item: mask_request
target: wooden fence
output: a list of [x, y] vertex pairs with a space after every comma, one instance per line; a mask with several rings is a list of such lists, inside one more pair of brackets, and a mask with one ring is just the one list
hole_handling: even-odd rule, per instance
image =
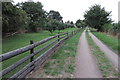
[[[75, 31], [67, 32], [63, 33], [55, 35], [56, 36], [49, 37], [38, 42], [36, 42], [34, 43], [31, 39], [30, 41], [30, 45], [17, 49], [13, 51], [8, 52], [1, 55], [0, 56], [1, 59], [0, 60], [0, 62], [2, 62], [16, 56], [21, 54], [27, 51], [30, 51], [30, 54], [27, 56], [18, 61], [5, 69], [0, 72], [1, 73], [3, 73], [0, 75], [0, 79], [1, 78], [5, 75], [12, 71], [13, 70], [17, 67], [19, 66], [26, 61], [30, 59], [30, 62], [24, 67], [9, 78], [9, 79], [18, 78], [23, 78], [29, 73], [35, 69], [36, 69], [40, 66], [52, 55], [53, 55], [54, 52], [59, 48], [60, 44], [64, 42], [67, 39], [71, 37], [76, 34], [76, 33], [80, 31], [81, 30], [73, 30]], [[42, 44], [47, 42], [48, 41], [52, 39], [55, 39], [53, 38], [58, 38], [54, 40], [45, 46], [41, 48], [36, 51], [34, 51], [34, 48]], [[34, 56], [42, 51], [47, 48], [50, 47], [48, 50], [41, 55], [35, 59], [34, 60]], [[50, 46], [55, 43], [56, 41], [56, 44], [51, 47]]]

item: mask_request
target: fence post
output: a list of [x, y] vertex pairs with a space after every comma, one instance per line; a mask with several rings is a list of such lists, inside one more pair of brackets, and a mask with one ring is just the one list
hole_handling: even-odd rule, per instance
[[68, 30], [67, 32], [67, 39], [68, 37]]
[[58, 41], [60, 41], [60, 40], [59, 37], [60, 39], [59, 33], [58, 31]]
[[73, 37], [73, 31], [71, 32], [72, 34]]
[[[33, 54], [34, 53], [34, 49], [33, 47], [30, 51], [30, 54]], [[31, 63], [34, 59], [34, 55], [33, 57], [31, 57], [30, 61]], [[30, 44], [33, 44], [34, 43], [33, 40], [30, 40]]]

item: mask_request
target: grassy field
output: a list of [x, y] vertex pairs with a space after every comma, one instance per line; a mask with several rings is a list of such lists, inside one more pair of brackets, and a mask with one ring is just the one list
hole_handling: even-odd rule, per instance
[[[51, 33], [48, 31], [43, 31], [36, 33], [30, 33], [20, 34], [6, 38], [5, 37], [2, 41], [2, 53], [5, 53], [19, 48], [23, 47], [27, 45], [29, 45], [29, 41], [32, 40], [35, 42], [39, 41], [43, 39], [57, 34], [58, 33], [57, 29], [55, 32]], [[68, 29], [61, 30], [60, 33], [67, 32], [68, 31], [69, 32], [73, 30], [76, 30], [78, 28], [66, 28]]]
[[92, 52], [96, 58], [97, 63], [102, 74], [103, 78], [113, 78], [118, 76], [118, 75], [117, 71], [116, 73], [109, 61], [105, 55], [93, 41], [91, 37], [89, 35], [87, 31], [86, 33], [87, 39], [90, 46]]
[[50, 78], [48, 77], [53, 78], [72, 78], [73, 76], [73, 74], [75, 66], [75, 59], [77, 47], [79, 39], [80, 36], [83, 31], [82, 29], [78, 34], [69, 39], [65, 41], [62, 47], [53, 55], [49, 61], [49, 62], [46, 63], [41, 72], [43, 73], [37, 74], [33, 77], [43, 78], [47, 77]]
[[[93, 34], [107, 45], [110, 47], [108, 48], [110, 48], [116, 52], [116, 53], [120, 52], [120, 48], [119, 50], [120, 45], [118, 43], [118, 38], [108, 35], [105, 34], [100, 32], [92, 32]], [[120, 40], [119, 39], [119, 41], [120, 41]]]
[[[51, 34], [50, 32], [46, 31], [41, 31], [43, 32], [35, 33], [31, 33], [19, 34], [11, 37], [5, 38], [4, 38], [2, 42], [3, 42], [2, 47], [3, 45], [2, 54], [3, 54], [12, 50], [13, 50], [23, 47], [27, 45], [29, 45], [29, 41], [32, 40], [35, 42], [39, 41], [43, 39], [54, 35], [58, 33], [58, 31], [55, 31], [55, 32]], [[26, 56], [28, 56], [30, 54], [28, 50], [27, 52], [24, 53], [12, 58], [7, 60], [3, 62], [2, 68], [4, 69], [11, 65], [12, 64]], [[9, 75], [5, 75], [5, 77], [9, 77], [16, 72], [17, 72], [21, 69], [28, 63], [29, 63], [30, 60], [28, 60], [14, 70], [9, 73], [7, 74]], [[75, 30], [78, 28], [70, 28], [66, 29], [59, 32], [62, 33], [68, 31], [69, 32], [73, 30]], [[50, 42], [51, 42], [51, 40], [46, 43], [36, 48], [35, 47], [35, 51], [42, 47]], [[35, 59], [37, 57], [47, 50], [49, 48], [45, 48], [47, 49], [43, 51], [42, 52], [35, 56]]]

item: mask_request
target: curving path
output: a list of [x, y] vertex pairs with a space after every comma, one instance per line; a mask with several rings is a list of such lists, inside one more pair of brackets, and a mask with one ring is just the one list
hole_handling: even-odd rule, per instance
[[86, 38], [85, 31], [84, 31], [81, 36], [79, 40], [78, 48], [77, 53], [76, 62], [76, 66], [74, 76], [76, 78], [102, 78], [101, 74], [98, 67], [94, 57], [91, 52]]
[[116, 71], [118, 71], [118, 55], [111, 50], [104, 44], [96, 37], [89, 31], [89, 34], [95, 43], [105, 54], [109, 60], [112, 64]]

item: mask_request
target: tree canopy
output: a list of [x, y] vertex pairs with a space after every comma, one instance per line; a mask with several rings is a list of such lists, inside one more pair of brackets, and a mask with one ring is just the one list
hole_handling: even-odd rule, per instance
[[78, 19], [75, 24], [78, 28], [85, 27], [86, 27], [85, 21], [83, 20]]
[[23, 9], [28, 15], [29, 18], [30, 16], [29, 30], [29, 31], [36, 32], [37, 32], [38, 28], [41, 29], [44, 27], [45, 22], [46, 18], [45, 11], [42, 9], [43, 7], [41, 3], [42, 2], [25, 2], [23, 3], [18, 3], [17, 6]]
[[102, 31], [102, 26], [107, 23], [108, 23], [108, 24], [112, 22], [111, 18], [110, 17], [110, 13], [112, 12], [108, 12], [104, 10], [106, 9], [104, 8], [105, 7], [101, 8], [101, 5], [96, 5], [98, 4], [91, 6], [88, 11], [86, 11], [84, 15], [86, 24], [91, 27], [98, 29], [98, 31]]
[[65, 25], [65, 23], [63, 23], [62, 17], [58, 11], [50, 10], [47, 16], [47, 20], [45, 29], [50, 31], [51, 33], [56, 30], [60, 30], [59, 31], [65, 28], [66, 28]]
[[28, 0], [32, 2], [24, 2], [16, 4], [16, 5], [11, 2], [3, 2], [2, 5], [2, 17], [1, 16], [0, 18], [2, 18], [2, 28], [3, 37], [9, 34], [11, 34], [8, 36], [10, 36], [17, 33], [33, 32], [37, 32], [43, 30], [47, 30], [51, 32], [51, 33], [55, 30], [59, 30], [59, 31], [66, 28], [71, 27], [75, 26], [73, 25], [75, 24], [71, 21], [70, 23], [64, 23], [62, 19], [63, 18], [59, 12], [57, 11], [51, 10], [48, 12], [46, 12], [43, 8], [43, 6], [41, 2], [34, 2], [31, 0]]
[[63, 20], [62, 19], [62, 17], [58, 11], [50, 10], [49, 14], [48, 12], [48, 17], [54, 19], [58, 20], [59, 21]]
[[18, 29], [27, 27], [27, 22], [28, 24], [29, 18], [27, 16], [26, 12], [23, 10], [19, 8], [18, 8], [10, 2], [6, 2], [2, 3], [2, 30], [3, 36], [7, 33], [12, 33], [17, 31]]

